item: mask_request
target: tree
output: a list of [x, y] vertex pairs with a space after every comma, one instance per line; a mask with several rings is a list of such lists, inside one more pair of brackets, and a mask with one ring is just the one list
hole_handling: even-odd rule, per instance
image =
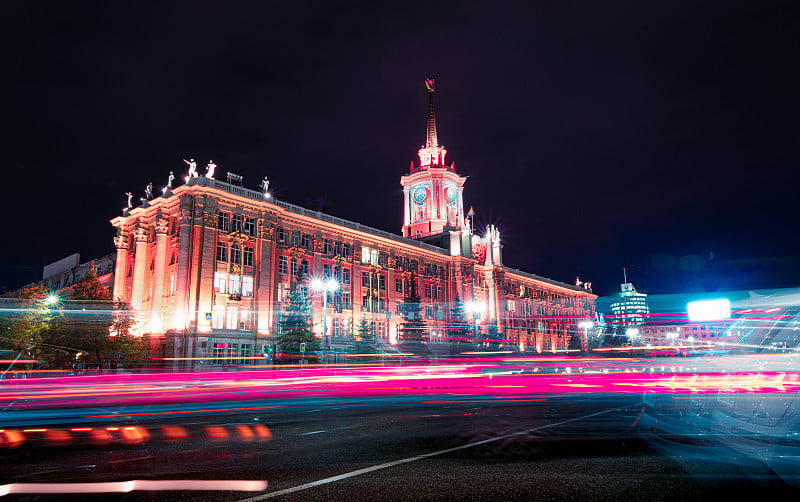
[[457, 295], [452, 304], [449, 326], [447, 330], [449, 341], [461, 344], [471, 343], [471, 341], [474, 337], [470, 324], [467, 320], [467, 315], [465, 305]]
[[0, 316], [0, 346], [8, 348], [21, 354], [26, 353], [28, 357], [49, 362], [60, 349], [52, 343], [52, 326], [55, 320], [61, 313], [59, 304], [51, 300], [51, 296], [47, 290], [39, 285], [32, 285], [24, 288], [19, 292], [7, 295], [3, 303], [3, 310]]
[[427, 341], [428, 337], [427, 332], [427, 327], [422, 317], [422, 300], [417, 289], [415, 276], [412, 274], [409, 280], [409, 285], [404, 296], [400, 314], [404, 317], [400, 325], [398, 338], [402, 341], [417, 341], [415, 342]]
[[372, 353], [376, 352], [375, 345], [374, 347], [376, 336], [372, 326], [365, 316], [363, 314], [357, 330], [356, 352], [360, 354]]
[[[130, 309], [125, 304], [112, 301], [110, 292], [103, 285], [92, 266], [87, 273], [75, 283], [71, 290], [69, 307], [60, 323], [55, 327], [53, 335], [54, 343], [77, 350], [86, 357], [85, 361], [91, 361], [99, 367], [104, 364], [109, 368], [124, 362], [137, 361], [144, 358], [147, 345], [147, 340], [139, 336], [132, 335], [130, 331], [133, 321]], [[58, 361], [63, 364], [80, 360], [76, 357], [70, 361]]]
[[486, 343], [491, 346], [498, 346], [503, 344], [504, 340], [503, 334], [499, 330], [496, 323], [490, 323], [487, 325], [487, 329], [485, 337], [487, 341]]
[[312, 321], [310, 300], [298, 284], [294, 284], [289, 294], [284, 301], [283, 310], [278, 324], [280, 333], [275, 337], [281, 351], [285, 351], [284, 358], [291, 360], [300, 358], [301, 344], [305, 343], [305, 353], [313, 353], [319, 350], [319, 342], [311, 330]]

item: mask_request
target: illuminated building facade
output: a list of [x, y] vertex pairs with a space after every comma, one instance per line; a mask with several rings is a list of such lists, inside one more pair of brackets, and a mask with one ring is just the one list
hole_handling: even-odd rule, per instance
[[[334, 351], [348, 346], [362, 318], [366, 318], [378, 338], [394, 344], [401, 319], [399, 308], [412, 280], [416, 281], [427, 329], [426, 341], [433, 343], [444, 341], [454, 299], [470, 302], [470, 320], [481, 330], [492, 324], [509, 342], [528, 350], [553, 351], [566, 349], [570, 336], [578, 333], [577, 322], [594, 316], [594, 295], [588, 290], [503, 266], [499, 231], [490, 226], [484, 236], [477, 236], [464, 216], [462, 192], [465, 179], [445, 164], [445, 149], [438, 144], [433, 107], [433, 81], [429, 81], [428, 143], [419, 151], [420, 164], [400, 179], [404, 192], [404, 218], [401, 236], [269, 198], [267, 193], [200, 175], [188, 177], [186, 183], [125, 212], [110, 222], [117, 228], [114, 297], [129, 303], [139, 315], [139, 332], [151, 336], [153, 352], [169, 358], [189, 358], [205, 364], [247, 364], [273, 341], [284, 299], [295, 283], [307, 288], [313, 307], [313, 330], [321, 337], [324, 317]], [[323, 316], [323, 298], [309, 287], [310, 278], [334, 278], [341, 287], [327, 294], [327, 313]]]
[[633, 326], [639, 326], [643, 324], [650, 311], [647, 300], [647, 295], [636, 291], [632, 283], [624, 282], [621, 286], [618, 298], [611, 302], [610, 307], [612, 311], [611, 323], [616, 329]]

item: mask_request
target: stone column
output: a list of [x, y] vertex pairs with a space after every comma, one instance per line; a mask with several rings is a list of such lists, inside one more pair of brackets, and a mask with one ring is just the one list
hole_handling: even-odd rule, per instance
[[133, 310], [141, 310], [144, 294], [146, 267], [147, 269], [147, 241], [149, 232], [147, 227], [141, 225], [136, 229], [134, 237], [135, 239], [135, 258], [134, 265], [133, 284], [131, 298], [131, 306]]
[[161, 333], [164, 331], [163, 322], [163, 301], [165, 276], [167, 261], [167, 248], [168, 240], [169, 220], [163, 218], [158, 220], [155, 225], [156, 239], [156, 248], [155, 252], [153, 284], [151, 303], [151, 324], [148, 330], [152, 333]]
[[113, 299], [124, 302], [128, 300], [127, 295], [126, 281], [128, 265], [128, 247], [127, 234], [121, 231], [118, 236], [114, 237], [114, 241], [117, 251], [113, 289]]
[[193, 200], [189, 197], [184, 197], [181, 201], [181, 206], [179, 216], [179, 241], [178, 258], [176, 270], [175, 315], [173, 326], [167, 328], [182, 330], [186, 328], [188, 321], [188, 300], [189, 278], [191, 244], [193, 225], [192, 217], [193, 207]]

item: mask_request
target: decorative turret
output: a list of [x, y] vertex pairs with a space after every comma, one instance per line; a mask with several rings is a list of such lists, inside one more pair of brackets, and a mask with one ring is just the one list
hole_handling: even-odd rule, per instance
[[435, 87], [433, 79], [428, 78], [424, 81], [428, 92], [427, 138], [425, 145], [418, 150], [419, 165], [411, 164], [410, 173], [400, 179], [404, 189], [404, 215], [403, 236], [415, 238], [424, 238], [441, 234], [447, 231], [460, 231], [467, 228], [464, 218], [463, 199], [463, 186], [466, 179], [456, 174], [454, 163], [449, 166], [445, 164], [446, 149], [439, 144], [435, 118], [433, 96]]

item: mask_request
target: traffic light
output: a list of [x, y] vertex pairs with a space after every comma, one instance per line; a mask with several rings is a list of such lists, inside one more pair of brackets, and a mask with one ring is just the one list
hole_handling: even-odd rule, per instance
[[303, 353], [306, 351], [306, 343], [304, 342], [303, 341], [300, 345], [300, 352]]

